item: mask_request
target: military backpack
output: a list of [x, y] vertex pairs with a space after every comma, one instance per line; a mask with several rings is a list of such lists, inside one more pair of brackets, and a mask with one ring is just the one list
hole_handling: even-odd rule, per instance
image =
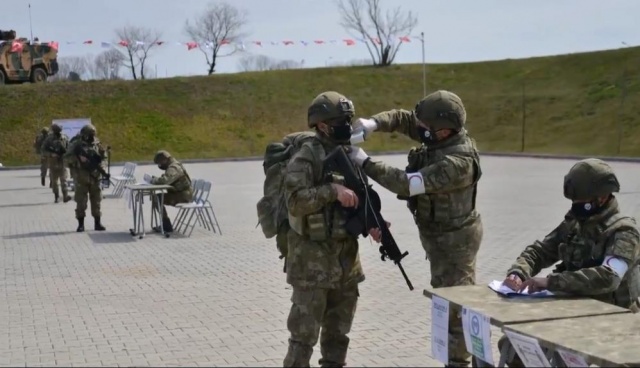
[[284, 192], [284, 184], [287, 164], [291, 158], [304, 144], [313, 140], [315, 136], [315, 132], [298, 132], [287, 135], [281, 142], [274, 142], [267, 145], [265, 152], [263, 163], [263, 168], [265, 175], [265, 180], [263, 186], [263, 196], [257, 203], [257, 214], [261, 228], [266, 238], [271, 238], [276, 237], [276, 241], [277, 247], [280, 252], [281, 259], [287, 256], [287, 234], [290, 228]]

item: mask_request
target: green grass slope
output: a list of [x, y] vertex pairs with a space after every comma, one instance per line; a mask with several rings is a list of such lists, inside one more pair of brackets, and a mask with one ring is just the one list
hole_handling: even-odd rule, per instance
[[[30, 144], [41, 126], [50, 124], [51, 119], [90, 117], [96, 126], [101, 140], [113, 146], [113, 160], [150, 160], [157, 149], [167, 149], [180, 159], [195, 158], [238, 157], [262, 154], [266, 144], [290, 132], [306, 129], [306, 108], [313, 97], [324, 90], [338, 90], [354, 100], [358, 116], [365, 116], [392, 108], [413, 108], [422, 95], [422, 65], [400, 65], [387, 68], [357, 67], [277, 71], [138, 81], [99, 81], [55, 83], [44, 85], [13, 85], [0, 88], [0, 161], [5, 165], [34, 164], [38, 162]], [[640, 103], [640, 47], [616, 50], [538, 58], [474, 63], [428, 65], [428, 90], [447, 89], [458, 92], [468, 109], [468, 128], [483, 151], [521, 151], [523, 105], [525, 110], [525, 152], [600, 155], [618, 155], [618, 136], [622, 136], [620, 156], [640, 156], [640, 119], [637, 114]], [[414, 143], [399, 135], [379, 134], [364, 146], [369, 151], [407, 149]], [[622, 106], [622, 75], [626, 69], [626, 97]]]

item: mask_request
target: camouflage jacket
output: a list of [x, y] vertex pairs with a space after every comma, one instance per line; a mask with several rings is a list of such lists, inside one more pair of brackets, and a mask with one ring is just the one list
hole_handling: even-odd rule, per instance
[[337, 191], [331, 186], [331, 182], [341, 183], [341, 174], [332, 172], [326, 172], [323, 167], [323, 158], [336, 146], [318, 135], [313, 141], [305, 143], [290, 160], [287, 166], [284, 182], [285, 195], [291, 229], [288, 234], [288, 253], [286, 259], [287, 282], [294, 286], [303, 287], [336, 288], [342, 285], [359, 283], [365, 280], [359, 257], [358, 238], [348, 234], [345, 227], [346, 219], [344, 211], [337, 201]]
[[191, 187], [192, 183], [190, 177], [181, 163], [171, 156], [169, 159], [169, 165], [164, 174], [159, 177], [152, 177], [151, 184], [160, 185], [169, 185], [173, 187], [173, 192], [182, 193], [186, 195], [191, 192]]
[[33, 146], [35, 151], [35, 153], [40, 155], [43, 153], [41, 149], [42, 148], [42, 144], [46, 139], [48, 136], [48, 134], [45, 134], [39, 133], [34, 140]]
[[[553, 292], [562, 292], [593, 297], [599, 300], [627, 308], [640, 296], [640, 238], [635, 219], [620, 215], [617, 199], [613, 198], [601, 213], [585, 221], [578, 221], [569, 212], [565, 216], [564, 221], [541, 241], [537, 241], [524, 250], [506, 274], [517, 274], [524, 280], [536, 275], [544, 268], [550, 267], [558, 261], [562, 261], [558, 268], [548, 277], [548, 289]], [[613, 256], [626, 261], [629, 268], [622, 279], [608, 266], [603, 264], [606, 256]]]
[[81, 171], [89, 172], [93, 176], [97, 178], [100, 175], [97, 170], [91, 170], [86, 163], [81, 162], [76, 152], [76, 150], [80, 149], [93, 152], [98, 154], [103, 158], [99, 166], [105, 171], [107, 170], [106, 166], [108, 154], [97, 137], [90, 143], [83, 139], [77, 139], [70, 144], [64, 157], [67, 161], [69, 166], [77, 167]]
[[[462, 131], [438, 144], [411, 149], [409, 154], [407, 170], [401, 170], [372, 159], [364, 168], [365, 173], [371, 178], [387, 189], [401, 197], [409, 198], [409, 206], [418, 225], [430, 233], [441, 233], [455, 231], [459, 229], [477, 226], [479, 215], [475, 208], [477, 183], [482, 175], [479, 156], [474, 140], [467, 135], [466, 130]], [[377, 123], [379, 131], [386, 132], [398, 131], [416, 141], [420, 141], [417, 125], [417, 120], [413, 112], [405, 110], [393, 110], [377, 114], [372, 117]], [[420, 186], [417, 194], [412, 192], [410, 185], [414, 181], [412, 187]]]

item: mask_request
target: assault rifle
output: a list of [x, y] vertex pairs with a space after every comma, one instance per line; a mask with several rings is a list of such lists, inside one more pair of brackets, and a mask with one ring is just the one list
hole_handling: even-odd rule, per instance
[[362, 177], [360, 171], [356, 169], [342, 146], [338, 146], [324, 159], [324, 167], [329, 170], [338, 172], [344, 176], [345, 186], [354, 191], [358, 197], [358, 204], [357, 208], [345, 208], [348, 218], [346, 225], [346, 231], [355, 236], [362, 235], [366, 237], [371, 229], [379, 228], [381, 232], [381, 245], [379, 249], [382, 261], [390, 259], [398, 266], [410, 290], [414, 288], [403, 268], [401, 261], [404, 257], [408, 255], [408, 252], [401, 252], [386, 223], [380, 212], [381, 210], [381, 201], [378, 193], [371, 188]]
[[[96, 171], [101, 174], [102, 178], [106, 183], [110, 183], [110, 155], [108, 155], [108, 161], [107, 171], [101, 166], [103, 159], [102, 155], [95, 151], [82, 146], [83, 145], [78, 144], [75, 148], [74, 154], [79, 157], [81, 156], [87, 159], [86, 163], [80, 162], [81, 167], [87, 170], [92, 171]], [[107, 146], [107, 151], [110, 151], [111, 146]]]

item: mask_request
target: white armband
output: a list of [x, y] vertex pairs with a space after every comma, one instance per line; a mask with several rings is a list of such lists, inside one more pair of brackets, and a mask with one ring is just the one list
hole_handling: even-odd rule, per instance
[[602, 265], [610, 268], [616, 275], [622, 279], [628, 270], [628, 266], [627, 262], [617, 257], [613, 256], [607, 256], [604, 260]]
[[414, 173], [406, 173], [408, 181], [409, 187], [409, 196], [411, 197], [422, 194], [426, 193], [423, 176], [419, 171]]

